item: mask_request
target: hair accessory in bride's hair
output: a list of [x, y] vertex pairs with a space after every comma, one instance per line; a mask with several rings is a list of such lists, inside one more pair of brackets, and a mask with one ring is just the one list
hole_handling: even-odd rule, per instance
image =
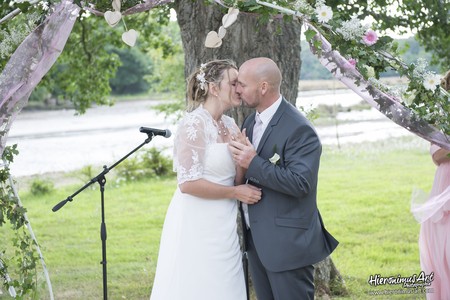
[[206, 84], [205, 74], [205, 70], [206, 64], [201, 64], [199, 71], [200, 72], [196, 75], [196, 79], [199, 81], [200, 89], [205, 90]]

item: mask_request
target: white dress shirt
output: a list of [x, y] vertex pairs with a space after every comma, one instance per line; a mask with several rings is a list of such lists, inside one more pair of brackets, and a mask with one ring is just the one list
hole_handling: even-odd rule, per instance
[[[280, 94], [280, 96], [277, 101], [276, 101], [270, 106], [268, 108], [261, 112], [256, 112], [255, 120], [258, 116], [262, 122], [262, 126], [260, 135], [255, 142], [252, 138], [252, 142], [255, 149], [256, 151], [257, 149], [262, 136], [264, 133], [268, 125], [276, 112], [280, 105], [282, 100], [282, 96]], [[248, 214], [248, 205], [242, 202], [242, 206], [244, 213], [245, 220], [248, 227], [250, 227], [249, 217]]]

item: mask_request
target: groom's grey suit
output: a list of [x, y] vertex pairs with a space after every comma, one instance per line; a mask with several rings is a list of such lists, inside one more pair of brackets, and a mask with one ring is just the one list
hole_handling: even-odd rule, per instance
[[[292, 105], [283, 99], [281, 103], [262, 136], [255, 156], [247, 169], [246, 178], [249, 183], [262, 188], [262, 199], [256, 204], [248, 206], [249, 224], [249, 248], [250, 268], [256, 289], [259, 281], [257, 277], [262, 276], [255, 265], [255, 260], [271, 272], [283, 272], [305, 268], [309, 268], [307, 273], [311, 273], [312, 265], [324, 259], [337, 247], [338, 243], [325, 229], [316, 202], [318, 174], [321, 151], [321, 143], [314, 129], [308, 120]], [[255, 114], [251, 114], [244, 122], [248, 138], [252, 138]], [[276, 299], [294, 300], [292, 294], [274, 296]], [[269, 160], [276, 152], [280, 157], [277, 163], [273, 165]], [[286, 281], [286, 286], [279, 290], [303, 288], [300, 286], [289, 286], [290, 282]], [[273, 299], [271, 295], [261, 296], [261, 292], [257, 296], [266, 299]]]

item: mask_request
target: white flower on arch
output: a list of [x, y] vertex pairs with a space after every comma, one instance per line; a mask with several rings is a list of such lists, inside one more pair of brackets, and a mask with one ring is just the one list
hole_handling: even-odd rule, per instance
[[439, 75], [431, 73], [424, 77], [423, 85], [427, 90], [434, 91], [436, 88], [440, 83], [441, 78]]
[[324, 5], [323, 6], [317, 7], [315, 11], [317, 15], [319, 22], [326, 23], [333, 17], [333, 13], [331, 7]]

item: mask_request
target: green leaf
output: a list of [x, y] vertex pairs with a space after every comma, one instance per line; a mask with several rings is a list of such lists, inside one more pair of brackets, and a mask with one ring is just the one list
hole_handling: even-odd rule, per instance
[[314, 47], [317, 49], [321, 50], [322, 46], [322, 42], [319, 40], [315, 40], [313, 43]]
[[309, 29], [305, 31], [305, 35], [306, 39], [308, 42], [312, 40], [317, 33], [315, 30]]

